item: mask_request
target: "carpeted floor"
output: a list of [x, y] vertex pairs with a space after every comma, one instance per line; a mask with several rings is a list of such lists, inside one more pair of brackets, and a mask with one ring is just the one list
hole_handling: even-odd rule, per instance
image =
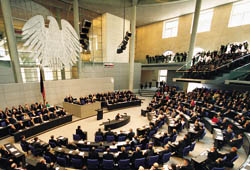
[[[148, 125], [148, 121], [146, 117], [142, 117], [140, 114], [142, 109], [146, 109], [146, 108], [151, 100], [152, 99], [148, 97], [146, 98], [140, 97], [144, 99], [142, 105], [138, 107], [132, 107], [118, 110], [110, 112], [104, 114], [103, 120], [97, 121], [95, 117], [79, 120], [75, 118], [75, 122], [66, 125], [52, 130], [48, 132], [42, 134], [38, 136], [43, 141], [47, 142], [52, 134], [56, 137], [61, 136], [67, 137], [70, 141], [74, 140], [72, 134], [75, 133], [75, 130], [79, 124], [85, 132], [86, 130], [88, 134], [88, 141], [94, 141], [94, 135], [98, 128], [105, 129], [100, 124], [108, 119], [113, 119], [117, 113], [126, 113], [131, 116], [131, 122], [126, 125], [120, 128], [114, 130], [114, 131], [127, 130], [131, 127], [135, 132], [138, 127], [142, 127], [144, 125]], [[196, 144], [194, 151], [190, 153], [190, 154], [186, 157], [190, 159], [209, 149], [213, 144], [212, 136], [208, 130], [206, 135], [201, 141]], [[241, 165], [246, 159], [246, 155], [243, 149], [241, 148], [238, 153], [239, 155], [239, 159], [235, 161], [235, 165], [233, 169], [238, 170]], [[178, 164], [183, 162], [183, 158], [171, 157], [170, 161], [167, 164], [175, 163]], [[188, 133], [185, 128], [178, 136], [177, 141], [183, 138], [184, 134]], [[230, 147], [225, 147], [220, 151], [224, 153], [230, 151]], [[167, 131], [167, 125], [164, 125], [159, 131]], [[20, 144], [16, 144], [17, 147], [20, 148]]]

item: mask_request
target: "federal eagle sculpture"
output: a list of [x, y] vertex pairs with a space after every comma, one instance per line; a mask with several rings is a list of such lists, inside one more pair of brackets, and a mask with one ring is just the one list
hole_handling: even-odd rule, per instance
[[69, 22], [63, 19], [61, 21], [61, 30], [55, 18], [51, 16], [46, 17], [49, 21], [48, 27], [45, 26], [45, 22], [43, 16], [38, 15], [29, 19], [25, 24], [22, 29], [23, 40], [27, 40], [26, 41], [23, 46], [27, 47], [27, 51], [32, 51], [29, 57], [35, 58], [39, 60], [40, 64], [44, 67], [44, 66], [52, 68], [54, 70], [61, 69], [65, 67], [71, 66], [76, 63], [78, 56], [79, 58], [81, 46], [80, 45], [79, 38], [76, 32]]

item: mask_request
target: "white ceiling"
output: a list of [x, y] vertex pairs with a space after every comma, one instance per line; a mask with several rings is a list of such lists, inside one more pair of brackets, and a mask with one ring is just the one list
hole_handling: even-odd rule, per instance
[[[137, 26], [147, 25], [148, 24], [176, 17], [190, 13], [194, 12], [195, 4], [195, 0], [138, 0], [137, 9]], [[79, 5], [84, 8], [94, 11], [101, 14], [106, 12], [122, 17], [124, 16], [123, 8], [124, 6], [124, 0], [79, 0]], [[237, 1], [239, 0], [202, 0], [202, 10], [215, 7], [221, 5]], [[126, 18], [130, 20], [130, 15], [132, 0], [125, 0], [126, 12]], [[64, 0], [62, 1], [68, 1]]]

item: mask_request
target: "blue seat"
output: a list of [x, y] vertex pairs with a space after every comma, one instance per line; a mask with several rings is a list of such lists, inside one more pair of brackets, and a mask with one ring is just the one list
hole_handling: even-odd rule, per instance
[[107, 170], [115, 168], [114, 167], [114, 161], [112, 160], [107, 160], [103, 159], [103, 163], [102, 166], [103, 164], [103, 169]]
[[221, 168], [215, 167], [211, 169], [214, 170], [225, 170], [225, 168], [223, 167]]
[[57, 157], [57, 163], [61, 166], [66, 167], [67, 163], [66, 159], [65, 158]]
[[166, 145], [170, 139], [169, 137], [165, 137], [163, 141], [163, 145]]
[[103, 137], [99, 135], [98, 135], [96, 136], [95, 137], [95, 142], [99, 142], [103, 141]]
[[90, 150], [90, 148], [79, 148], [80, 152], [81, 151], [89, 152]]
[[140, 159], [135, 159], [134, 164], [135, 169], [137, 169], [141, 166], [145, 167], [145, 160], [147, 159], [143, 158], [138, 158]]
[[52, 161], [50, 157], [45, 155], [44, 156], [45, 161], [46, 159], [46, 163], [51, 163]]
[[183, 157], [188, 155], [190, 150], [190, 146], [186, 146], [186, 148], [185, 146], [182, 152], [182, 155], [181, 156]]
[[157, 163], [159, 159], [159, 155], [154, 155], [156, 156], [149, 156], [148, 161], [149, 162], [147, 162], [149, 167], [151, 167], [156, 161]]
[[90, 169], [98, 169], [99, 163], [100, 162], [96, 159], [87, 159], [87, 168]]
[[118, 149], [116, 148], [110, 148], [110, 152], [118, 152]]
[[78, 141], [82, 139], [81, 138], [78, 134], [73, 134], [73, 139], [74, 141]]
[[206, 130], [205, 129], [203, 133], [200, 137], [199, 140], [203, 139], [206, 134]]
[[171, 142], [175, 142], [177, 137], [177, 134], [173, 136], [171, 140]]
[[118, 161], [118, 165], [119, 169], [129, 169], [130, 165], [128, 164], [130, 164], [130, 160], [128, 159], [122, 159]]
[[149, 133], [149, 137], [151, 137], [155, 134], [155, 130], [151, 130]]
[[232, 163], [238, 159], [239, 157], [237, 154], [231, 161]]
[[103, 152], [105, 151], [101, 148], [98, 148], [94, 150], [97, 152]]
[[113, 142], [115, 139], [116, 138], [112, 135], [108, 136], [106, 138], [107, 143], [108, 142]]
[[243, 144], [243, 140], [239, 145], [235, 146], [238, 148], [236, 149], [240, 149]]
[[125, 146], [126, 150], [127, 151], [131, 150], [131, 146]]
[[190, 152], [194, 150], [196, 143], [196, 141], [192, 142], [192, 143], [190, 147]]
[[163, 154], [162, 158], [162, 162], [165, 163], [167, 163], [170, 159], [171, 155], [171, 151], [170, 153]]
[[1, 127], [6, 127], [7, 125], [5, 121], [2, 121], [1, 123]]
[[73, 167], [77, 169], [81, 169], [83, 166], [83, 161], [80, 159], [72, 158], [71, 161]]
[[125, 141], [126, 140], [126, 136], [119, 136], [118, 138], [118, 142]]

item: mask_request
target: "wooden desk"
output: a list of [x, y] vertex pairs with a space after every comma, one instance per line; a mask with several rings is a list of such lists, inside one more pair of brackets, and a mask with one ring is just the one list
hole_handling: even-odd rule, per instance
[[63, 106], [67, 112], [71, 113], [72, 114], [77, 117], [83, 118], [87, 118], [90, 117], [95, 116], [97, 115], [97, 111], [95, 110], [101, 109], [101, 102], [96, 101], [95, 103], [88, 104], [82, 105], [72, 104], [74, 103], [63, 102]]

